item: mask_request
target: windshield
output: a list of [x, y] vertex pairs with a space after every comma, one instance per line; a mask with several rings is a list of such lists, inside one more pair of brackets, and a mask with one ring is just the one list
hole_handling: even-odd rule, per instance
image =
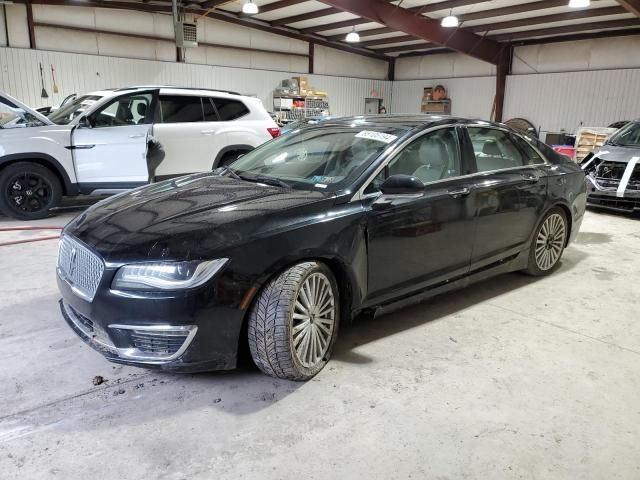
[[630, 122], [613, 135], [607, 142], [607, 144], [617, 146], [636, 147], [640, 147], [640, 122]]
[[378, 157], [387, 146], [405, 133], [407, 129], [395, 127], [385, 127], [355, 124], [350, 126], [317, 127], [296, 131], [269, 142], [242, 157], [230, 166], [233, 173], [250, 180], [273, 179], [294, 187], [327, 191], [334, 191], [347, 186], [360, 175], [373, 160]]
[[59, 109], [48, 116], [49, 120], [60, 125], [65, 125], [70, 123], [75, 118], [81, 114], [95, 103], [105, 97], [95, 95], [86, 95], [77, 98], [74, 100], [66, 104]]
[[0, 127], [4, 129], [16, 128], [33, 127], [44, 126], [46, 124], [30, 113], [23, 110], [23, 109], [16, 107], [12, 107], [0, 101]]

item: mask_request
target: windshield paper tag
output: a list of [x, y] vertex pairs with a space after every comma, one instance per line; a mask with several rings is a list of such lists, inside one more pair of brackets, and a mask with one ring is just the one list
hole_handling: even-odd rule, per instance
[[364, 138], [376, 141], [379, 141], [388, 144], [397, 139], [397, 136], [380, 132], [363, 130], [354, 136], [360, 138]]

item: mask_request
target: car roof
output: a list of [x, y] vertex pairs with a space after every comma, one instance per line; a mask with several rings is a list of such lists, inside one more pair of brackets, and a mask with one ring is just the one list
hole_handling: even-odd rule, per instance
[[453, 124], [466, 125], [470, 124], [492, 126], [506, 129], [510, 129], [505, 125], [473, 118], [469, 118], [447, 115], [423, 114], [371, 114], [369, 115], [363, 115], [339, 117], [334, 117], [323, 121], [318, 125], [324, 128], [335, 126], [350, 125], [356, 123], [364, 126], [368, 125], [382, 127], [402, 127], [410, 129], [422, 129], [440, 125], [451, 125]]
[[186, 92], [196, 94], [207, 95], [213, 93], [220, 94], [224, 96], [238, 96], [245, 97], [247, 96], [237, 92], [226, 90], [189, 87], [184, 87], [168, 85], [138, 85], [126, 87], [105, 89], [88, 93], [87, 95], [93, 95], [105, 97], [110, 97], [129, 92], [141, 91], [143, 90], [158, 89], [168, 91], [167, 93], [175, 93]]

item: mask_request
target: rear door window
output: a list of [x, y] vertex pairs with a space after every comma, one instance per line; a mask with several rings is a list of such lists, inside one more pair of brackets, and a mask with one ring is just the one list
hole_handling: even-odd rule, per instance
[[241, 102], [236, 100], [225, 98], [219, 98], [215, 97], [213, 100], [217, 109], [221, 121], [229, 121], [237, 119], [249, 113], [249, 111], [245, 105]]
[[542, 164], [546, 162], [535, 149], [526, 141], [520, 137], [516, 135], [511, 135], [512, 138], [518, 145], [525, 154], [527, 158], [526, 157], [527, 164]]
[[529, 164], [523, 152], [516, 146], [509, 133], [497, 129], [481, 127], [468, 127], [468, 132], [473, 148], [478, 172], [498, 170], [523, 166]]
[[161, 95], [160, 100], [162, 119], [162, 123], [179, 123], [200, 122], [204, 121], [203, 107], [201, 98], [197, 96]]

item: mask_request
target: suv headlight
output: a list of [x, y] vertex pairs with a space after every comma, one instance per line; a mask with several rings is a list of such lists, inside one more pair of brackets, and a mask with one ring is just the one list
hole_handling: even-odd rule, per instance
[[177, 290], [193, 288], [202, 285], [210, 279], [228, 262], [228, 258], [224, 258], [207, 261], [160, 262], [134, 264], [121, 267], [117, 272], [112, 282], [112, 288], [119, 290]]

